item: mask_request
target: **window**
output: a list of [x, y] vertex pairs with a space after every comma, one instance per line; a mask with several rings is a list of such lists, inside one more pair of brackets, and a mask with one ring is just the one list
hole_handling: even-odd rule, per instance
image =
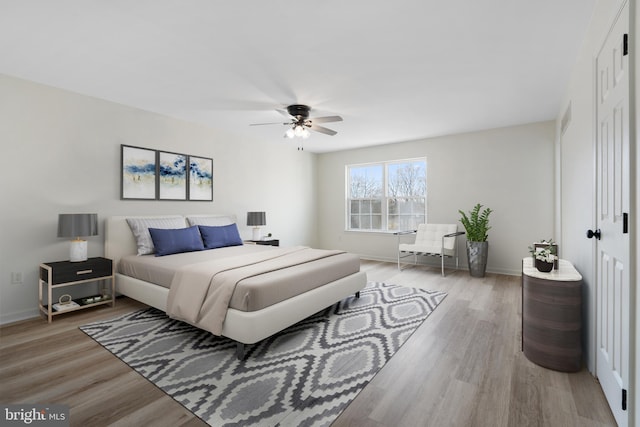
[[395, 231], [415, 229], [419, 223], [426, 223], [426, 158], [368, 164], [354, 165], [347, 165], [347, 229], [354, 231]]

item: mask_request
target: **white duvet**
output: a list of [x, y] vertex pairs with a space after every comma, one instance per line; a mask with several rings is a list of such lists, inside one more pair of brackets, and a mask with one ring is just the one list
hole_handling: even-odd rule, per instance
[[173, 279], [169, 292], [167, 307], [167, 312], [171, 318], [187, 322], [219, 336], [225, 319], [229, 304], [237, 283], [244, 279], [277, 270], [314, 261], [323, 258], [339, 254], [345, 252], [337, 250], [322, 250], [305, 247], [293, 247], [291, 248], [279, 248], [275, 250], [248, 254], [192, 264], [178, 270]]

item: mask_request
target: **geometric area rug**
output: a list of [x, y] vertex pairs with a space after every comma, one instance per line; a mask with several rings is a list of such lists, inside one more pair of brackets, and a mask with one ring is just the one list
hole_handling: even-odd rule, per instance
[[246, 347], [244, 361], [236, 360], [234, 341], [223, 337], [218, 337], [183, 322], [171, 319], [162, 311], [150, 308], [127, 314], [114, 319], [81, 326], [81, 330], [208, 424], [214, 426], [329, 426], [447, 295], [446, 293], [381, 283], [369, 282], [358, 298], [350, 297], [260, 342]]

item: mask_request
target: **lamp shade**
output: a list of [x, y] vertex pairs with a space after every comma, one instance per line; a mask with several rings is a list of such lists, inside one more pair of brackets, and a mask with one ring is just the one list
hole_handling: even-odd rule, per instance
[[97, 214], [59, 214], [58, 225], [58, 237], [75, 237], [94, 236], [98, 235], [98, 225]]
[[266, 213], [264, 212], [247, 212], [247, 225], [250, 226], [262, 226], [266, 225]]

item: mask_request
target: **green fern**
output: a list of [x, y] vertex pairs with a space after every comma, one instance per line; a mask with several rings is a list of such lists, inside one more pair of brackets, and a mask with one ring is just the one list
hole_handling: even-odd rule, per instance
[[468, 241], [479, 242], [487, 241], [488, 236], [487, 232], [491, 227], [488, 225], [489, 221], [489, 216], [492, 211], [491, 209], [487, 208], [481, 212], [482, 205], [479, 203], [469, 212], [469, 216], [461, 210], [458, 211], [462, 216], [460, 220], [466, 231]]

